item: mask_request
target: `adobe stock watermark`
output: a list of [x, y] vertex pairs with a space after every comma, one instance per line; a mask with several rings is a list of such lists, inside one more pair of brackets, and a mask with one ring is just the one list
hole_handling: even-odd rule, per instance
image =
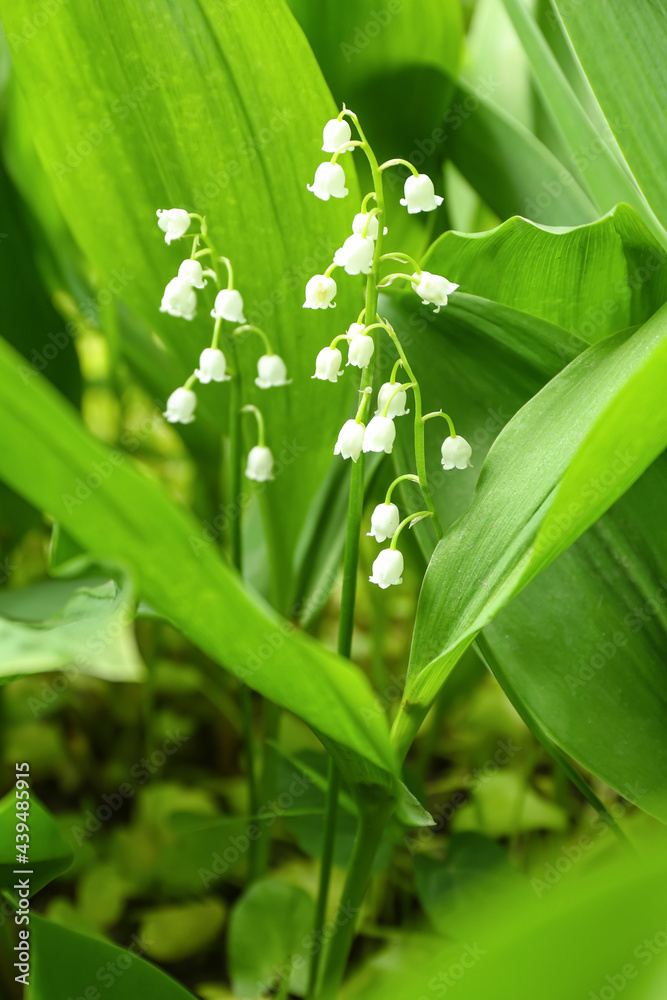
[[275, 823], [278, 819], [292, 808], [294, 804], [313, 783], [305, 773], [294, 771], [291, 776], [291, 781], [287, 789], [281, 792], [276, 798], [265, 803], [258, 810], [257, 821], [249, 822], [241, 834], [228, 836], [225, 845], [211, 856], [210, 867], [198, 868], [198, 874], [204, 888], [207, 889], [225, 875], [249, 850], [252, 843], [258, 841]]
[[663, 955], [667, 946], [667, 926], [659, 930], [651, 937], [645, 938], [634, 948], [632, 955], [636, 962], [627, 962], [614, 973], [606, 974], [604, 984], [597, 989], [590, 991], [586, 1000], [614, 1000], [629, 984], [640, 976], [642, 969], [651, 965], [655, 958]]
[[114, 471], [126, 463], [129, 457], [140, 448], [143, 441], [150, 437], [163, 424], [161, 411], [156, 410], [148, 417], [144, 418], [136, 428], [124, 428], [117, 441], [123, 448], [110, 449], [106, 452], [107, 457], [91, 463], [90, 470], [84, 475], [77, 477], [72, 486], [72, 492], [61, 493], [61, 500], [67, 512], [70, 513], [85, 503], [100, 486], [113, 475]]
[[435, 806], [429, 810], [435, 821], [434, 825], [420, 828], [414, 833], [407, 833], [404, 838], [404, 843], [411, 856], [428, 844], [437, 834], [447, 827], [456, 812], [467, 800], [467, 791], [474, 791], [491, 779], [500, 769], [508, 764], [522, 749], [521, 745], [516, 745], [510, 740], [498, 740], [496, 753], [480, 767], [473, 769], [469, 774], [465, 793], [462, 789], [455, 791], [447, 802]]
[[181, 748], [190, 737], [182, 734], [177, 729], [176, 733], [169, 732], [159, 748], [141, 759], [130, 768], [129, 774], [135, 781], [121, 783], [115, 792], [101, 794], [101, 801], [94, 810], [88, 809], [84, 814], [82, 825], [75, 824], [70, 827], [70, 832], [78, 847], [96, 833], [136, 794], [137, 788], [146, 784]]
[[70, 0], [42, 0], [33, 7], [30, 16], [24, 16], [17, 30], [7, 33], [7, 40], [11, 49], [16, 52], [37, 36], [40, 30], [48, 24]]
[[616, 630], [609, 638], [597, 643], [595, 651], [589, 656], [580, 657], [575, 672], [566, 674], [565, 679], [569, 692], [573, 694], [593, 680], [628, 642], [629, 638], [628, 632], [638, 634], [667, 604], [667, 581], [659, 579], [660, 586], [653, 596], [648, 598], [643, 604], [637, 605], [623, 617], [623, 628]]
[[[260, 482], [252, 489], [242, 490], [234, 501], [220, 506], [215, 516], [202, 522], [202, 528], [200, 536], [190, 535], [189, 539], [192, 550], [195, 555], [199, 555], [201, 551], [219, 539], [232, 523], [239, 519], [252, 502], [255, 497], [262, 494], [267, 489], [268, 482]], [[283, 442], [279, 451], [274, 451], [273, 481], [279, 477], [285, 469], [292, 465], [299, 455], [305, 453], [306, 448], [295, 440]]]
[[429, 980], [428, 985], [429, 995], [423, 995], [417, 1000], [430, 1000], [431, 995], [438, 997], [446, 996], [464, 976], [466, 972], [473, 968], [482, 957], [488, 953], [476, 941], [473, 945], [466, 943], [457, 960], [450, 964], [447, 969], [442, 970]]
[[[563, 846], [557, 857], [545, 864], [541, 877], [532, 877], [530, 883], [538, 898], [553, 889], [595, 845], [601, 837], [605, 836], [612, 828], [609, 822], [600, 815], [595, 815], [590, 824], [593, 834], [583, 833], [572, 843]], [[646, 794], [647, 790], [638, 783], [634, 785], [626, 784], [619, 794], [629, 799], [635, 800]], [[623, 802], [615, 802], [610, 805], [607, 811], [616, 823], [625, 816], [630, 807]]]
[[133, 621], [135, 616], [134, 603], [123, 601], [118, 606], [109, 622], [89, 636], [84, 646], [69, 665], [64, 666], [52, 680], [42, 682], [39, 696], [31, 696], [28, 700], [28, 705], [35, 719], [52, 704], [87, 667], [93, 659], [101, 653], [109, 643], [115, 641]]
[[550, 520], [549, 526], [541, 529], [533, 551], [537, 554], [550, 550], [564, 538], [568, 538], [572, 528], [583, 520], [589, 510], [608, 494], [611, 487], [627, 473], [637, 461], [637, 457], [627, 448], [615, 452], [607, 469], [600, 474], [591, 476], [582, 484], [577, 498], [570, 501], [565, 509], [554, 515], [546, 515]]
[[[482, 101], [490, 98], [500, 88], [500, 82], [489, 75], [481, 78], [475, 88], [463, 98], [452, 103], [443, 117], [440, 125], [434, 128], [428, 136], [414, 140], [414, 147], [406, 158], [416, 167], [420, 166], [441, 147], [445, 144], [453, 133], [457, 132], [479, 107]], [[402, 188], [408, 172], [407, 168], [388, 171], [384, 174], [385, 183], [394, 190]]]
[[[33, 348], [28, 360], [30, 364], [23, 362], [17, 366], [17, 371], [25, 385], [39, 373], [42, 373], [61, 351], [65, 350], [77, 335], [80, 321], [76, 319], [67, 322], [62, 330], [48, 333], [44, 345], [39, 349]], [[97, 292], [95, 298], [89, 298], [76, 305], [81, 317], [93, 327], [97, 322], [98, 310], [110, 304], [134, 279], [134, 275], [129, 274], [125, 269], [120, 270], [114, 269], [107, 284]]]
[[148, 70], [138, 84], [112, 101], [107, 115], [95, 123], [83, 129], [75, 143], [67, 146], [61, 160], [56, 160], [51, 163], [51, 168], [58, 179], [72, 173], [94, 150], [102, 145], [106, 136], [116, 131], [117, 123], [126, 120], [169, 76], [157, 65]]
[[295, 112], [287, 108], [282, 108], [274, 113], [254, 136], [244, 140], [237, 149], [235, 158], [226, 160], [223, 168], [217, 171], [209, 170], [207, 177], [201, 182], [201, 186], [194, 189], [193, 198], [195, 209], [200, 212], [205, 213], [211, 201], [220, 195], [227, 187], [233, 178], [241, 174], [248, 164], [254, 161], [262, 151], [268, 147], [295, 119]]
[[397, 14], [403, 11], [403, 0], [388, 0], [387, 6], [369, 12], [369, 20], [362, 25], [357, 25], [352, 36], [352, 41], [344, 41], [339, 44], [340, 50], [348, 64], [355, 56], [361, 54], [382, 32], [391, 22]]

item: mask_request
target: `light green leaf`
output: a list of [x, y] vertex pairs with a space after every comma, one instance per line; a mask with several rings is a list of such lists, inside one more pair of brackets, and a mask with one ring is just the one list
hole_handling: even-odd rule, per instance
[[[527, 724], [599, 811], [601, 806], [558, 747], [643, 809], [659, 810], [665, 797], [667, 693], [663, 654], [667, 644], [661, 585], [667, 566], [667, 549], [663, 543], [661, 496], [667, 488], [664, 458], [660, 458], [588, 532], [531, 583], [486, 627], [479, 639], [489, 665]], [[416, 330], [408, 349], [428, 410], [437, 410], [444, 402], [459, 430], [472, 443], [474, 468], [456, 474], [443, 472], [440, 463], [440, 434], [427, 432], [427, 465], [438, 515], [446, 529], [468, 509], [485, 456], [503, 427], [563, 366], [562, 343], [576, 356], [587, 345], [570, 339], [561, 329], [529, 315], [470, 296], [457, 294], [439, 316], [424, 314], [424, 325], [415, 327], [409, 294], [382, 306], [399, 332]], [[413, 467], [411, 427], [399, 421], [395, 450], [400, 469]], [[436, 540], [421, 524], [415, 529], [428, 561]], [[406, 510], [418, 510], [419, 495], [405, 491]]]
[[459, 283], [462, 291], [494, 300], [543, 318], [591, 343], [630, 325], [645, 322], [667, 298], [667, 257], [631, 208], [621, 205], [596, 222], [573, 229], [543, 227], [519, 218], [510, 219], [490, 232], [471, 235], [449, 232], [435, 242], [422, 263], [425, 268]]
[[[345, 158], [350, 198], [323, 204], [305, 189], [321, 156], [321, 128], [335, 109], [309, 47], [282, 0], [268, 4], [253, 0], [227, 7], [212, 0], [187, 0], [175, 6], [156, 0], [119, 0], [112, 12], [83, 0], [69, 0], [27, 44], [19, 31], [32, 10], [29, 0], [0, 3], [17, 77], [25, 94], [35, 141], [65, 216], [83, 250], [99, 271], [101, 287], [116, 291], [155, 330], [177, 360], [181, 379], [188, 377], [212, 334], [211, 287], [201, 294], [197, 320], [189, 323], [158, 313], [162, 292], [185, 253], [182, 245], [167, 247], [156, 223], [156, 209], [179, 205], [205, 214], [219, 250], [233, 260], [237, 285], [244, 296], [247, 318], [265, 327], [276, 351], [285, 358], [293, 384], [285, 389], [257, 390], [253, 382], [262, 345], [257, 337], [244, 342], [239, 352], [246, 401], [258, 404], [266, 416], [268, 439], [283, 470], [268, 490], [266, 503], [281, 610], [291, 609], [292, 556], [301, 526], [331, 462], [332, 443], [352, 401], [352, 381], [330, 393], [322, 409], [322, 385], [309, 380], [317, 347], [329, 342], [349, 314], [358, 312], [359, 284], [341, 280], [336, 311], [302, 310], [304, 282], [328, 263], [348, 231], [358, 197], [351, 155]], [[203, 410], [221, 427], [229, 388], [198, 388]], [[139, 367], [135, 339], [129, 330], [128, 353]], [[250, 423], [247, 444], [257, 443]]]
[[533, 134], [500, 107], [484, 100], [466, 88], [459, 87], [453, 99], [454, 108], [460, 103], [473, 109], [469, 115], [455, 119], [458, 128], [449, 132], [445, 149], [453, 162], [490, 208], [501, 218], [519, 215], [544, 225], [579, 225], [595, 221], [598, 213], [571, 173]]
[[254, 998], [259, 994], [280, 987], [284, 979], [292, 980], [292, 986], [302, 995], [306, 980], [308, 957], [304, 939], [312, 929], [314, 917], [314, 904], [312, 898], [300, 888], [275, 879], [266, 879], [253, 884], [235, 904], [230, 916], [228, 954], [232, 983], [235, 993], [242, 998]]
[[667, 128], [667, 88], [664, 71], [664, 56], [667, 43], [667, 21], [664, 2], [645, 3], [640, 0], [609, 0], [603, 5], [592, 3], [573, 4], [563, 0], [554, 1], [590, 83], [632, 171], [649, 203], [663, 225], [667, 225], [667, 182], [663, 168], [664, 152], [663, 137]]
[[667, 440], [661, 413], [661, 388], [667, 369], [667, 306], [635, 333], [621, 332], [582, 353], [520, 411], [507, 426], [491, 449], [470, 508], [439, 544], [426, 575], [420, 601], [406, 689], [407, 704], [399, 714], [395, 728], [402, 748], [406, 747], [448, 672], [472, 639], [516, 593], [551, 562], [625, 492], [664, 447]]
[[[0, 618], [0, 680], [30, 674], [69, 668], [75, 671], [114, 681], [138, 681], [144, 678], [145, 669], [136, 645], [132, 625], [135, 612], [135, 600], [129, 579], [121, 586], [112, 580], [90, 586], [83, 585], [76, 588], [64, 605], [60, 604], [57, 612], [42, 621], [33, 620], [29, 622]], [[21, 618], [20, 592], [13, 592], [9, 605], [13, 615]], [[40, 598], [51, 602], [47, 585], [39, 588]], [[63, 588], [53, 583], [59, 594]], [[34, 612], [30, 604], [26, 610]]]
[[[32, 873], [24, 877], [30, 881], [30, 894], [34, 894], [69, 868], [73, 859], [73, 853], [56, 823], [31, 790], [26, 800], [20, 788], [17, 792], [12, 790], [0, 802], [0, 886], [16, 895], [12, 888], [20, 876], [13, 874], [16, 869], [29, 869]], [[18, 835], [25, 836], [23, 831], [19, 832], [16, 827], [20, 817], [25, 817], [29, 828], [27, 855], [17, 852]], [[19, 800], [29, 802], [29, 810], [25, 812], [16, 807]], [[28, 858], [30, 863], [24, 865], [18, 862], [18, 856]]]
[[[569, 147], [574, 167], [578, 172], [579, 178], [601, 212], [610, 211], [618, 202], [627, 202], [633, 206], [654, 235], [663, 245], [667, 244], [667, 235], [642, 195], [616, 147], [609, 142], [610, 137], [606, 131], [600, 134], [582, 106], [530, 11], [520, 0], [502, 0], [528, 57], [535, 82], [546, 106]], [[590, 157], [585, 156], [590, 149], [595, 149], [597, 155]], [[605, 52], [605, 61], [610, 53]]]
[[294, 636], [294, 628], [248, 596], [236, 574], [224, 564], [213, 545], [203, 542], [196, 521], [173, 504], [159, 486], [133, 467], [130, 458], [121, 451], [112, 451], [94, 438], [56, 392], [38, 375], [25, 387], [15, 378], [19, 357], [7, 345], [0, 345], [0, 412], [5, 430], [0, 443], [0, 475], [36, 505], [49, 511], [78, 543], [98, 557], [109, 559], [133, 569], [142, 597], [213, 658], [270, 699], [304, 718], [308, 723], [381, 768], [395, 773], [396, 767], [383, 714], [379, 712], [369, 684], [359, 669], [327, 652], [320, 644], [304, 635]]
[[412, 1000], [416, 997], [444, 995], [450, 991], [460, 1000], [476, 1000], [501, 994], [508, 983], [513, 1000], [560, 1000], [564, 997], [611, 1000], [620, 994], [633, 1000], [654, 1000], [663, 995], [667, 973], [663, 905], [667, 876], [661, 844], [645, 844], [642, 859], [616, 858], [593, 869], [582, 859], [593, 853], [602, 828], [593, 826], [591, 832], [564, 846], [556, 858], [540, 867], [527, 888], [518, 884], [513, 892], [509, 880], [496, 879], [496, 891], [484, 895], [473, 889], [456, 909], [455, 920], [446, 923], [446, 939], [439, 944], [434, 940], [394, 947], [370, 960], [372, 964], [346, 992], [346, 1000], [381, 1000], [390, 994], [393, 1000]]

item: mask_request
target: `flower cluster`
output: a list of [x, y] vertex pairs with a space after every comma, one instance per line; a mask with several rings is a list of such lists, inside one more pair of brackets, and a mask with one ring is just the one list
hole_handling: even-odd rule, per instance
[[[352, 231], [334, 255], [332, 264], [321, 274], [314, 275], [306, 284], [304, 308], [321, 309], [334, 307], [337, 287], [332, 274], [339, 267], [349, 275], [367, 275], [366, 305], [355, 322], [317, 353], [313, 378], [334, 383], [343, 375], [343, 355], [338, 344], [347, 343], [347, 365], [361, 369], [361, 399], [355, 416], [342, 424], [333, 453], [357, 463], [362, 453], [392, 453], [396, 435], [396, 420], [409, 414], [408, 391], [414, 396], [414, 428], [417, 474], [400, 475], [389, 488], [385, 502], [373, 510], [370, 535], [380, 542], [390, 539], [390, 547], [382, 551], [374, 561], [370, 581], [383, 588], [402, 582], [403, 556], [396, 546], [401, 529], [423, 517], [433, 517], [436, 534], [441, 534], [426, 475], [423, 424], [438, 415], [448, 421], [450, 433], [441, 446], [442, 469], [466, 469], [470, 464], [472, 451], [467, 441], [456, 433], [451, 417], [441, 411], [423, 415], [419, 386], [394, 328], [377, 313], [378, 289], [405, 278], [424, 304], [433, 305], [436, 313], [448, 303], [448, 296], [460, 286], [439, 275], [424, 270], [407, 253], [381, 253], [381, 243], [388, 230], [383, 225], [384, 209], [383, 170], [400, 164], [410, 169], [401, 203], [410, 214], [437, 210], [443, 199], [435, 193], [433, 181], [404, 159], [393, 159], [379, 165], [355, 114], [344, 107], [339, 115], [324, 125], [322, 151], [332, 154], [330, 160], [319, 165], [308, 190], [323, 201], [348, 196], [344, 169], [337, 159], [359, 147], [369, 160], [375, 189], [365, 196], [352, 222]], [[372, 368], [377, 330], [390, 336], [399, 356], [390, 377], [378, 388], [375, 412], [366, 423], [366, 412], [372, 392]], [[418, 483], [429, 509], [409, 515], [401, 521], [398, 507], [390, 499], [395, 484], [407, 478]], [[410, 266], [410, 272], [391, 274], [380, 281], [381, 264], [391, 259]], [[400, 368], [405, 370], [408, 381], [397, 381]], [[353, 140], [350, 121], [355, 125], [358, 137]]]
[[[160, 310], [174, 317], [191, 320], [195, 317], [197, 308], [197, 290], [204, 289], [211, 278], [218, 290], [210, 314], [214, 321], [211, 344], [202, 350], [198, 366], [184, 384], [173, 391], [169, 397], [164, 415], [168, 422], [186, 424], [194, 422], [197, 399], [193, 385], [229, 381], [236, 374], [229, 369], [227, 356], [220, 347], [223, 321], [235, 326], [227, 336], [228, 354], [234, 356], [234, 336], [252, 331], [262, 339], [265, 351], [258, 360], [255, 384], [260, 390], [289, 385], [285, 361], [274, 352], [267, 336], [262, 329], [246, 322], [242, 294], [235, 288], [231, 260], [217, 255], [208, 233], [205, 217], [177, 208], [157, 211], [158, 226], [165, 234], [166, 244], [185, 238], [192, 238], [191, 254], [179, 266], [177, 275], [168, 282], [163, 295]], [[245, 473], [248, 478], [260, 482], [273, 479], [273, 455], [265, 443], [264, 422], [257, 406], [242, 406], [242, 412], [252, 412], [257, 420], [258, 444], [249, 451]], [[218, 270], [220, 263], [226, 267], [227, 287], [221, 287]], [[193, 219], [200, 221], [199, 232], [188, 232]]]

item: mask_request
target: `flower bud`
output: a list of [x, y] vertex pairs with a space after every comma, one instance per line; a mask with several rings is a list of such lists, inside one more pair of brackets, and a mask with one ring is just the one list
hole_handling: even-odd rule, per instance
[[400, 518], [398, 507], [392, 503], [380, 503], [374, 510], [371, 516], [371, 531], [366, 534], [373, 537], [380, 543], [389, 538], [392, 538], [399, 526]]
[[226, 374], [226, 358], [221, 350], [213, 348], [205, 348], [200, 355], [199, 369], [195, 369], [194, 373], [200, 383], [206, 384], [212, 381], [221, 382], [229, 380], [230, 376]]
[[269, 448], [262, 445], [256, 445], [249, 451], [245, 473], [247, 478], [258, 482], [270, 481], [274, 479], [273, 472], [273, 457]]
[[331, 119], [325, 125], [323, 131], [323, 140], [322, 151], [329, 153], [334, 153], [343, 145], [351, 140], [351, 128], [348, 122], [344, 119]]
[[368, 425], [364, 436], [363, 447], [363, 452], [382, 452], [391, 453], [396, 434], [395, 424], [391, 418], [377, 415], [372, 417]]
[[171, 209], [167, 210], [157, 210], [158, 224], [159, 228], [165, 233], [165, 243], [170, 244], [172, 240], [178, 239], [186, 233], [190, 225], [190, 217], [188, 212], [182, 209]]
[[377, 584], [382, 589], [386, 589], [392, 585], [397, 585], [402, 583], [402, 574], [404, 567], [404, 560], [401, 552], [393, 549], [385, 549], [379, 553], [373, 564], [372, 570], [372, 574], [369, 578], [370, 582]]
[[362, 324], [351, 324], [348, 333], [352, 335], [349, 343], [347, 364], [356, 366], [362, 369], [366, 368], [370, 361], [374, 351], [374, 341], [372, 335], [363, 333], [364, 327]]
[[454, 437], [448, 436], [443, 443], [441, 449], [441, 462], [443, 469], [448, 470], [455, 468], [462, 470], [472, 465], [470, 460], [472, 453], [472, 449], [469, 443], [459, 435]]
[[178, 277], [187, 282], [192, 286], [200, 289], [204, 287], [207, 283], [203, 276], [203, 268], [199, 261], [192, 259], [188, 259], [183, 261], [179, 267]]
[[405, 180], [404, 191], [405, 197], [400, 200], [400, 204], [406, 207], [409, 214], [415, 214], [423, 211], [426, 212], [434, 210], [442, 204], [443, 197], [435, 195], [433, 182], [426, 174], [411, 175]]
[[217, 294], [211, 316], [215, 318], [221, 318], [230, 322], [239, 323], [246, 323], [243, 313], [243, 300], [239, 291], [234, 289], [222, 289]]
[[255, 384], [262, 389], [284, 386], [290, 384], [291, 380], [287, 380], [287, 372], [285, 363], [282, 358], [274, 354], [261, 356], [258, 360], [258, 374], [255, 380]]
[[342, 353], [336, 348], [324, 347], [318, 354], [316, 360], [316, 369], [315, 374], [311, 377], [336, 383], [338, 377], [343, 374], [342, 367]]
[[305, 293], [305, 301], [302, 308], [319, 309], [334, 308], [335, 304], [333, 301], [337, 291], [337, 287], [333, 278], [323, 275], [318, 274], [309, 279], [306, 286]]
[[197, 398], [193, 391], [184, 387], [179, 387], [171, 393], [168, 399], [166, 409], [163, 415], [168, 422], [173, 423], [190, 424], [194, 419], [194, 412], [196, 408]]
[[385, 407], [390, 399], [387, 415], [390, 419], [410, 413], [406, 407], [407, 397], [407, 392], [399, 388], [400, 383], [394, 383], [386, 382], [380, 388], [378, 392], [376, 416], [384, 416]]
[[424, 270], [420, 274], [414, 273], [411, 277], [412, 287], [422, 300], [423, 304], [436, 304], [435, 314], [439, 312], [441, 306], [447, 306], [448, 296], [460, 286], [441, 276], [432, 274]]
[[307, 185], [307, 189], [320, 199], [326, 201], [331, 197], [342, 198], [347, 196], [348, 190], [345, 186], [345, 175], [342, 166], [337, 163], [324, 162], [317, 167], [312, 185]]
[[334, 456], [339, 454], [345, 459], [351, 458], [356, 463], [361, 453], [364, 437], [365, 428], [363, 424], [352, 419], [348, 419], [341, 429], [334, 450]]
[[334, 255], [334, 263], [338, 266], [343, 267], [349, 275], [368, 274], [372, 268], [375, 244], [372, 239], [353, 234], [346, 239], [342, 247], [337, 250]]
[[168, 282], [163, 295], [160, 307], [160, 312], [165, 312], [172, 316], [189, 320], [194, 319], [197, 303], [196, 294], [191, 284], [180, 277], [175, 277]]

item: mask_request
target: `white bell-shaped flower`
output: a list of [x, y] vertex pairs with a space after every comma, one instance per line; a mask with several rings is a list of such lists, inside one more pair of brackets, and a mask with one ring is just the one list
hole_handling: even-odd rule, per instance
[[455, 468], [462, 470], [472, 465], [470, 460], [472, 453], [472, 449], [469, 443], [459, 435], [454, 437], [448, 436], [443, 443], [441, 449], [441, 462], [443, 469], [448, 470]]
[[387, 415], [391, 420], [395, 417], [404, 415], [410, 413], [406, 406], [407, 398], [407, 390], [399, 389], [400, 383], [385, 382], [378, 391], [376, 416], [383, 416], [388, 402], [390, 399]]
[[178, 274], [179, 278], [187, 282], [192, 286], [199, 289], [204, 288], [207, 283], [204, 278], [202, 265], [199, 261], [192, 259], [188, 259], [183, 261], [179, 267]]
[[369, 578], [370, 582], [376, 584], [382, 589], [386, 589], [392, 585], [397, 585], [402, 583], [402, 574], [404, 567], [404, 560], [401, 552], [393, 549], [385, 549], [379, 553], [372, 566], [372, 574]]
[[256, 445], [249, 451], [245, 473], [247, 478], [258, 482], [270, 481], [274, 479], [273, 472], [274, 461], [271, 451], [267, 446], [261, 445]]
[[365, 453], [370, 452], [382, 452], [391, 453], [396, 434], [395, 424], [391, 418], [377, 415], [372, 417], [366, 429], [363, 444], [363, 450]]
[[341, 165], [337, 163], [324, 162], [317, 167], [312, 185], [307, 185], [307, 189], [320, 199], [326, 201], [331, 197], [342, 198], [347, 196], [348, 190], [345, 186], [345, 174]]
[[174, 240], [179, 238], [185, 234], [189, 228], [191, 219], [189, 213], [182, 209], [171, 209], [167, 210], [157, 210], [158, 224], [159, 228], [165, 233], [165, 241], [168, 245]]
[[316, 360], [316, 371], [312, 378], [333, 382], [337, 382], [338, 377], [343, 374], [342, 367], [342, 355], [338, 348], [324, 347], [318, 354]]
[[334, 263], [344, 268], [349, 275], [367, 274], [371, 272], [375, 245], [372, 239], [353, 234], [346, 239], [342, 247], [337, 250], [334, 255]]
[[393, 536], [399, 526], [400, 518], [398, 507], [392, 503], [380, 503], [374, 510], [371, 516], [371, 531], [366, 534], [373, 537], [380, 543]]
[[319, 309], [334, 308], [336, 303], [332, 302], [336, 295], [337, 287], [334, 279], [328, 276], [318, 274], [310, 278], [305, 289], [305, 301], [302, 308]]
[[442, 276], [433, 274], [423, 270], [420, 275], [416, 273], [411, 276], [412, 287], [422, 300], [423, 304], [433, 304], [437, 307], [433, 312], [438, 313], [441, 306], [446, 306], [448, 301], [448, 295], [455, 291], [460, 285], [451, 282]]
[[168, 282], [163, 295], [160, 307], [160, 312], [165, 312], [172, 316], [192, 321], [195, 315], [197, 302], [195, 290], [190, 283], [179, 277], [175, 277]]
[[408, 214], [415, 214], [423, 211], [426, 212], [434, 210], [442, 204], [443, 200], [442, 196], [435, 195], [433, 182], [426, 174], [420, 174], [416, 176], [411, 174], [405, 181], [404, 190], [405, 197], [399, 201], [401, 205], [407, 207]]
[[331, 119], [325, 125], [323, 131], [323, 140], [322, 151], [329, 153], [334, 153], [342, 146], [351, 140], [351, 128], [348, 122], [344, 119]]
[[355, 463], [358, 459], [361, 452], [364, 438], [365, 428], [363, 424], [352, 419], [348, 419], [340, 430], [334, 450], [334, 455], [340, 455], [345, 459], [351, 458]]
[[243, 313], [243, 300], [239, 291], [235, 289], [222, 289], [217, 294], [211, 316], [215, 318], [221, 318], [230, 322], [239, 323], [246, 323]]
[[349, 343], [347, 364], [356, 366], [362, 369], [366, 368], [370, 361], [374, 351], [374, 341], [372, 335], [363, 333], [364, 327], [362, 324], [351, 324], [347, 334], [352, 334]]
[[291, 380], [287, 380], [287, 371], [285, 363], [282, 358], [275, 354], [261, 356], [258, 360], [257, 369], [258, 373], [254, 383], [261, 389], [267, 389], [271, 387], [278, 387], [290, 384]]
[[[363, 235], [370, 213], [359, 213], [353, 218], [352, 229], [353, 233], [359, 235]], [[379, 229], [379, 223], [378, 216], [374, 215], [368, 224], [366, 236], [373, 240], [377, 240]], [[389, 231], [384, 226], [384, 236]]]
[[214, 348], [205, 348], [200, 355], [199, 367], [193, 372], [201, 384], [206, 384], [212, 381], [219, 382], [227, 381], [231, 378], [226, 372], [226, 360], [225, 356], [221, 350]]
[[189, 424], [195, 419], [194, 414], [197, 403], [197, 397], [193, 391], [184, 387], [179, 387], [171, 393], [167, 401], [166, 409], [163, 415], [169, 423], [176, 423]]

